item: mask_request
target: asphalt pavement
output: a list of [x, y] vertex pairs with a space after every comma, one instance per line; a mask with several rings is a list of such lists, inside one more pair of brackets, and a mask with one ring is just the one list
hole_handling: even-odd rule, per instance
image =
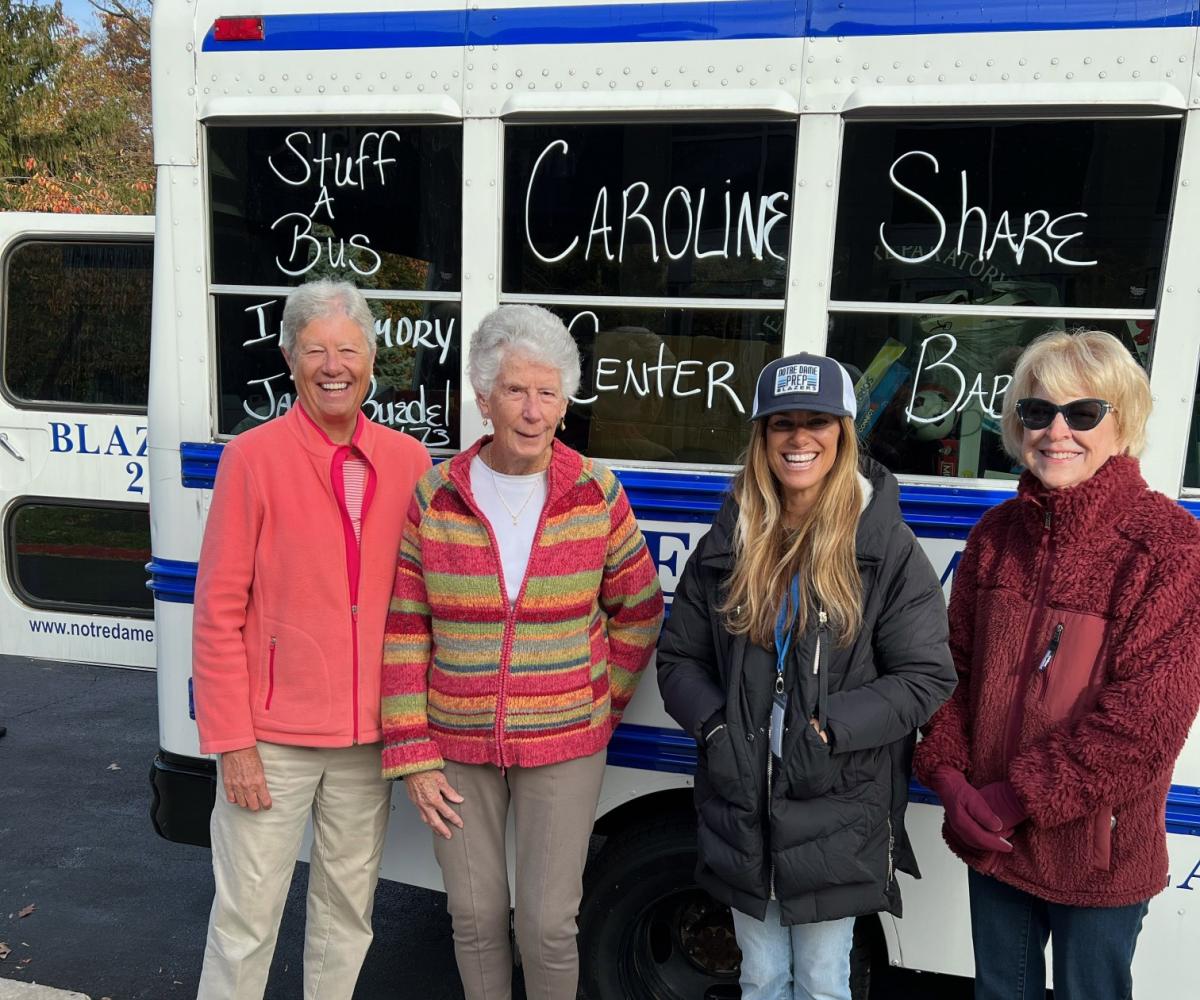
[[[95, 1000], [164, 1000], [195, 997], [213, 888], [209, 851], [168, 842], [155, 835], [149, 817], [149, 768], [158, 744], [154, 673], [0, 656], [0, 723], [9, 731], [0, 741], [0, 998], [5, 982], [38, 984], [79, 992]], [[409, 997], [445, 1000], [461, 999], [443, 894], [383, 881], [377, 894], [374, 942], [355, 993], [355, 1000]], [[307, 865], [299, 864], [285, 912], [266, 1000], [294, 1000], [302, 995], [301, 959]]]
[[[195, 997], [213, 888], [209, 850], [161, 840], [151, 826], [149, 768], [158, 746], [155, 675], [150, 672], [32, 660], [0, 655], [0, 724], [9, 730], [0, 741], [0, 1000], [68, 1000], [63, 994], [23, 988], [34, 983], [98, 1000], [166, 1000]], [[444, 895], [384, 880], [377, 891], [374, 940], [354, 995], [355, 1000], [457, 1000], [461, 998]], [[299, 864], [287, 903], [265, 1000], [294, 1000], [302, 995], [301, 961], [307, 865]], [[871, 994], [897, 1000], [959, 1000], [970, 995], [967, 981], [888, 970]], [[518, 980], [515, 1000], [524, 1000]]]

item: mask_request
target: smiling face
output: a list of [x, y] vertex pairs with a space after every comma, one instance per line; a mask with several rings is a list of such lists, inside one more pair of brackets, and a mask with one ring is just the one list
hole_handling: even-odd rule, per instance
[[495, 434], [486, 458], [487, 464], [497, 472], [512, 475], [532, 474], [546, 468], [550, 461], [555, 429], [565, 414], [568, 402], [563, 391], [560, 373], [556, 367], [539, 363], [523, 355], [508, 353], [505, 357], [488, 397], [478, 399], [482, 415], [493, 422]]
[[343, 314], [313, 320], [298, 333], [292, 354], [285, 350], [284, 355], [291, 369], [298, 398], [305, 411], [334, 442], [344, 444], [351, 440], [360, 408], [369, 388], [374, 357], [359, 326]]
[[[1092, 477], [1107, 460], [1121, 451], [1117, 421], [1110, 411], [1093, 430], [1086, 431], [1072, 430], [1061, 413], [1056, 414], [1053, 423], [1041, 430], [1022, 429], [1022, 461], [1048, 490], [1062, 489], [1077, 485]], [[1076, 399], [1094, 397], [1095, 393], [1084, 391], [1056, 395], [1034, 381], [1030, 395], [1061, 405]]]
[[765, 441], [768, 465], [781, 487], [786, 511], [792, 515], [803, 514], [815, 501], [836, 459], [841, 432], [840, 420], [832, 415], [801, 410], [793, 410], [774, 414], [766, 418]]

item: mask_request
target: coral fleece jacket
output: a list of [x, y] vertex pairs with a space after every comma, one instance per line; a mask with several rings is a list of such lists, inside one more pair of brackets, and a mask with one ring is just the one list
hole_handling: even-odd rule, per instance
[[[231, 440], [222, 453], [199, 561], [193, 631], [193, 682], [201, 752], [218, 753], [250, 747], [258, 740], [298, 746], [339, 747], [380, 741], [379, 689], [383, 634], [404, 517], [416, 482], [431, 465], [427, 451], [413, 438], [373, 423], [360, 414], [350, 446], [337, 446], [297, 404], [287, 414]], [[344, 500], [342, 465], [351, 453], [365, 461], [368, 468], [361, 517], [361, 545], [357, 543]]]
[[918, 775], [927, 784], [942, 769], [960, 772], [976, 787], [1005, 780], [1028, 819], [1015, 827], [1012, 853], [978, 853], [961, 844], [948, 825], [943, 829], [949, 846], [973, 868], [1045, 900], [1076, 906], [1123, 906], [1149, 899], [1166, 885], [1167, 868], [1164, 810], [1173, 770], [1200, 700], [1200, 523], [1178, 505], [1146, 487], [1134, 458], [1112, 457], [1091, 479], [1068, 489], [1048, 491], [1026, 472], [1016, 497], [989, 511], [970, 535], [955, 577], [949, 609], [951, 649], [960, 680], [954, 695], [931, 720], [913, 758]]

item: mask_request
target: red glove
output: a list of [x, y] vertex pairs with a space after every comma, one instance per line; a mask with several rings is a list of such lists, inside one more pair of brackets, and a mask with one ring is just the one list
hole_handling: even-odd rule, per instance
[[1001, 835], [1007, 832], [1001, 819], [982, 796], [978, 790], [968, 783], [961, 772], [943, 768], [934, 775], [931, 786], [941, 799], [945, 808], [946, 819], [955, 835], [967, 846], [978, 851], [1007, 853], [1012, 851], [1012, 845]]
[[1028, 812], [1021, 803], [1012, 786], [1006, 779], [988, 784], [979, 789], [979, 794], [999, 819], [1005, 829], [1013, 829], [1028, 818]]

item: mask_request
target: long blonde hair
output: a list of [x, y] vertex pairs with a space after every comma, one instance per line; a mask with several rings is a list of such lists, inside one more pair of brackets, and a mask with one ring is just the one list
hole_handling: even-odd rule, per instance
[[786, 599], [792, 578], [799, 576], [801, 598], [795, 621], [799, 635], [806, 629], [810, 602], [825, 610], [840, 645], [849, 645], [862, 626], [862, 587], [857, 565], [855, 543], [863, 496], [858, 476], [858, 446], [854, 421], [842, 416], [837, 454], [816, 500], [796, 529], [786, 527], [780, 487], [768, 464], [765, 420], [758, 420], [741, 469], [731, 487], [739, 508], [733, 548], [734, 568], [721, 609], [727, 626], [733, 634], [746, 634], [754, 642], [767, 648], [773, 644], [777, 614]]

